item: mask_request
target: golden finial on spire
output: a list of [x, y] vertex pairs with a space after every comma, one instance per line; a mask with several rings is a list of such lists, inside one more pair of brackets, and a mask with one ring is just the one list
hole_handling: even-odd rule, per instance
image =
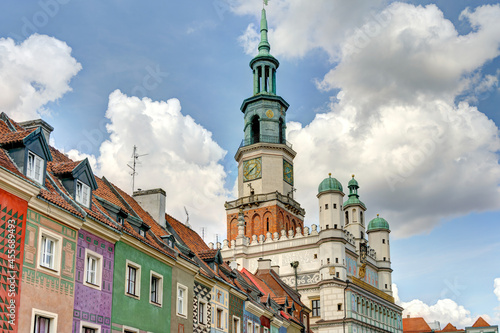
[[377, 217], [379, 217], [379, 214], [377, 214]]
[[352, 174], [352, 178], [356, 177], [354, 176], [356, 175]]
[[329, 177], [331, 177], [331, 173], [329, 173]]

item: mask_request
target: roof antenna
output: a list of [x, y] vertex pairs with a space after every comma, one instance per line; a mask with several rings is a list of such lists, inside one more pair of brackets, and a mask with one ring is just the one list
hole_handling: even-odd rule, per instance
[[207, 228], [203, 227], [201, 228], [202, 236], [203, 241], [205, 241], [205, 229]]
[[135, 187], [135, 176], [139, 174], [136, 171], [136, 166], [141, 164], [138, 161], [139, 157], [145, 156], [149, 154], [145, 154], [139, 155], [137, 152], [137, 148], [135, 144], [133, 147], [133, 152], [132, 156], [133, 160], [133, 166], [130, 166], [128, 163], [127, 165], [132, 171], [132, 173], [130, 174], [132, 177], [132, 194], [134, 193]]
[[187, 217], [186, 219], [185, 226], [190, 229], [191, 229], [191, 227], [189, 223], [189, 215], [188, 211], [184, 205], [184, 209]]

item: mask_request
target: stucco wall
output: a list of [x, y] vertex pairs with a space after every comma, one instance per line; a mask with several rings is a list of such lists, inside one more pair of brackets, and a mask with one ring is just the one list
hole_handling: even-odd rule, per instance
[[[171, 303], [172, 295], [171, 289], [172, 279], [172, 268], [164, 263], [159, 261], [127, 244], [119, 240], [115, 245], [115, 252], [113, 286], [112, 327], [112, 332], [123, 332], [123, 325], [142, 330], [154, 332], [168, 332], [170, 329]], [[125, 294], [126, 274], [126, 260], [129, 260], [137, 264], [141, 265], [140, 276], [141, 274], [141, 287], [139, 300]], [[153, 270], [163, 276], [163, 301], [161, 307], [150, 303], [150, 271]]]

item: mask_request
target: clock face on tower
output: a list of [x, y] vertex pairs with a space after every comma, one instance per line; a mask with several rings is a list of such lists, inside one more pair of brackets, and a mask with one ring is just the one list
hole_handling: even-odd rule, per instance
[[243, 181], [248, 181], [256, 179], [261, 178], [262, 164], [261, 158], [259, 157], [260, 158], [256, 158], [248, 160], [243, 162]]
[[293, 185], [293, 165], [288, 162], [285, 160], [283, 160], [283, 177], [284, 181], [291, 185]]

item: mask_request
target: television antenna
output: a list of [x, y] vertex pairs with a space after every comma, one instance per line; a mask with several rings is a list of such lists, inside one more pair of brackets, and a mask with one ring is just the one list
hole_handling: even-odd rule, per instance
[[149, 154], [144, 154], [140, 155], [138, 154], [136, 145], [134, 145], [133, 148], [133, 152], [132, 156], [133, 160], [132, 165], [131, 167], [128, 163], [127, 165], [132, 171], [130, 175], [132, 176], [132, 194], [134, 193], [135, 187], [135, 176], [139, 174], [136, 171], [136, 166], [141, 164], [140, 163], [139, 160], [138, 162], [139, 157], [145, 156]]

